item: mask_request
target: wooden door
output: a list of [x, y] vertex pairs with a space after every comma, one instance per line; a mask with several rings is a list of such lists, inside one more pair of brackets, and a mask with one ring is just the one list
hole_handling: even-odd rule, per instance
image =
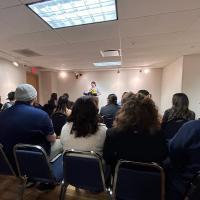
[[37, 74], [34, 74], [30, 72], [26, 72], [26, 81], [27, 83], [32, 85], [36, 89], [38, 94], [37, 97], [38, 103], [39, 101], [39, 79]]

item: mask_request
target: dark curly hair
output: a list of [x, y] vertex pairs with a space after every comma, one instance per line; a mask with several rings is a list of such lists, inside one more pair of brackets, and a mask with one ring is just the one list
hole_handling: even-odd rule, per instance
[[129, 92], [124, 99], [124, 102], [122, 107], [118, 112], [114, 122], [114, 127], [121, 129], [131, 129], [136, 128], [140, 130], [149, 131], [150, 133], [154, 132], [160, 128], [160, 123], [158, 111], [156, 107], [154, 101], [149, 98], [139, 94], [136, 95], [131, 92]]
[[72, 112], [68, 119], [68, 122], [73, 122], [72, 131], [71, 129], [71, 134], [75, 134], [75, 137], [85, 137], [89, 135], [95, 134], [98, 129], [98, 108], [93, 99], [91, 99], [93, 98], [88, 96], [84, 96], [77, 99], [72, 109]]

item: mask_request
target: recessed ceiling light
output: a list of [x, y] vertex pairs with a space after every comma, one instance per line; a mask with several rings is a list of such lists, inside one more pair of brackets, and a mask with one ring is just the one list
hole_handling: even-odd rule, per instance
[[50, 0], [52, 1], [48, 0], [46, 1], [38, 2], [30, 4], [27, 4], [29, 8], [33, 11], [53, 28], [60, 28], [80, 25], [101, 22], [116, 20], [117, 20], [116, 1], [117, 0]]
[[148, 69], [144, 69], [144, 73], [147, 74], [151, 71]]
[[93, 63], [95, 67], [107, 67], [114, 66], [112, 67], [116, 66], [120, 66], [121, 65], [121, 61], [114, 61], [112, 62], [101, 62]]
[[61, 71], [59, 74], [60, 77], [62, 78], [66, 78], [67, 77], [67, 73], [65, 71]]
[[18, 67], [19, 66], [19, 62], [18, 64], [15, 60], [14, 62], [12, 62], [14, 66]]

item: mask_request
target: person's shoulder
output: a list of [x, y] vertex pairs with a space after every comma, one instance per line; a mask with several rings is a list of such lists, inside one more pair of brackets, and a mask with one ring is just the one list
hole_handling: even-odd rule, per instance
[[62, 128], [62, 131], [68, 131], [66, 132], [71, 131], [71, 129], [73, 125], [73, 123], [71, 122], [67, 122], [67, 124], [66, 122]]
[[181, 127], [195, 128], [196, 128], [200, 129], [200, 120], [191, 120], [187, 122]]
[[32, 106], [28, 106], [27, 108], [26, 106], [27, 111], [30, 111], [28, 112], [34, 114], [32, 115], [37, 115], [39, 118], [39, 116], [44, 117], [48, 117], [49, 119], [49, 115], [44, 111], [38, 108], [36, 108]]
[[98, 126], [99, 130], [107, 130], [107, 128], [105, 124], [101, 123], [99, 123]]
[[101, 111], [106, 109], [107, 105], [103, 106], [102, 106], [100, 110]]
[[172, 112], [172, 108], [168, 108], [170, 109], [166, 109], [164, 113], [167, 114], [171, 112]]
[[117, 128], [113, 128], [115, 127], [107, 129], [107, 135], [110, 137], [116, 137], [121, 134], [121, 131]]

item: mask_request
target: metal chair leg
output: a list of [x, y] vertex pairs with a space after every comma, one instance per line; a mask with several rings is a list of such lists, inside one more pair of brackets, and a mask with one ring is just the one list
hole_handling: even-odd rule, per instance
[[21, 185], [21, 186], [19, 194], [19, 198], [17, 199], [21, 200], [25, 199], [22, 197], [24, 197], [24, 193], [26, 186], [27, 181], [27, 177], [25, 176], [23, 177], [19, 177]]
[[68, 186], [64, 183], [61, 184], [61, 189], [60, 193], [59, 200], [64, 200], [65, 199], [65, 195], [67, 187]]

